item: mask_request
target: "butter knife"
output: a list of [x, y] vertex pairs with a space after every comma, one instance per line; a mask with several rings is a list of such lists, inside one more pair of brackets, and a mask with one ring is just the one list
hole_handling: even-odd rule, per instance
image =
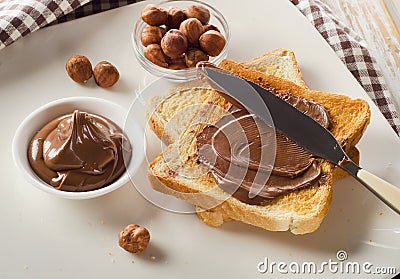
[[198, 76], [206, 81], [229, 101], [243, 105], [246, 109], [253, 112], [264, 120], [267, 124], [274, 125], [278, 130], [315, 156], [325, 159], [345, 170], [380, 199], [387, 205], [400, 215], [400, 189], [386, 181], [365, 170], [356, 164], [349, 158], [333, 135], [316, 121], [275, 95], [275, 94], [253, 82], [245, 80], [224, 70], [220, 69], [209, 63], [200, 63], [197, 68]]

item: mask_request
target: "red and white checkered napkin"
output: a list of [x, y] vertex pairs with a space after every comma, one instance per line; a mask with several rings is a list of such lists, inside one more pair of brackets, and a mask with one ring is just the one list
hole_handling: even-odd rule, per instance
[[388, 121], [396, 133], [400, 136], [400, 120], [399, 115], [395, 108], [389, 91], [383, 76], [374, 59], [370, 54], [362, 39], [352, 30], [337, 18], [327, 6], [318, 0], [291, 0], [296, 6], [316, 28], [340, 58], [377, 106]]
[[[317, 29], [369, 95], [379, 108], [396, 133], [400, 135], [400, 118], [394, 106], [383, 76], [377, 65], [360, 37], [336, 17], [327, 6], [318, 0], [291, 0], [295, 5]], [[137, 2], [137, 0], [18, 0], [0, 0], [0, 50], [18, 39], [44, 26], [66, 21]]]

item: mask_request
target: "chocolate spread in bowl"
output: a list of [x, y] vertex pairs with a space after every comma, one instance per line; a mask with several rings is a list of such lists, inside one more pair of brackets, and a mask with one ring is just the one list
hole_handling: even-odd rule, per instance
[[113, 183], [125, 170], [125, 163], [128, 163], [131, 157], [132, 150], [129, 142], [120, 127], [107, 118], [94, 114], [79, 111], [75, 111], [71, 114], [64, 115], [53, 120], [44, 126], [32, 139], [29, 145], [28, 154], [29, 163], [37, 175], [44, 181], [59, 190], [68, 191], [88, 191], [98, 189]]
[[[209, 167], [211, 172], [221, 188], [241, 201], [250, 204], [261, 205], [277, 197], [302, 188], [318, 184], [321, 173], [321, 169], [317, 160], [308, 152], [277, 130], [276, 133], [266, 132], [269, 126], [254, 115], [249, 113], [245, 108], [232, 105], [227, 113], [213, 125], [208, 125], [197, 136], [197, 150], [199, 162]], [[327, 128], [330, 123], [328, 112], [322, 105], [290, 94], [281, 94], [280, 97]], [[263, 163], [262, 155], [276, 156], [273, 165]], [[250, 190], [254, 185], [256, 189], [260, 189], [255, 197], [249, 197]], [[259, 177], [266, 177], [260, 182]]]

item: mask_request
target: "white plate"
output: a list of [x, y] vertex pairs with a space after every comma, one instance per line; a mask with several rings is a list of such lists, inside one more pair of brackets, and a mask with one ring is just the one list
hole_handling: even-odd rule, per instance
[[[371, 263], [375, 267], [396, 267], [400, 272], [400, 218], [350, 177], [336, 183], [331, 207], [318, 232], [297, 237], [287, 232], [269, 232], [237, 222], [228, 222], [218, 229], [205, 226], [194, 214], [177, 214], [160, 209], [145, 199], [129, 184], [103, 197], [82, 201], [58, 199], [27, 185], [12, 163], [11, 143], [15, 130], [24, 117], [41, 105], [58, 98], [73, 96], [94, 96], [111, 100], [128, 108], [138, 91], [152, 80], [135, 60], [130, 40], [131, 30], [145, 2], [43, 29], [0, 51], [1, 138], [0, 177], [0, 222], [2, 226], [0, 233], [0, 278], [81, 278], [85, 277], [110, 278], [132, 276], [146, 278], [185, 278], [266, 278], [271, 273], [260, 274], [256, 265], [267, 257], [270, 262], [314, 262], [318, 265], [324, 262], [337, 261], [336, 254], [340, 249], [347, 252], [348, 260], [343, 262]], [[242, 1], [235, 0], [230, 2], [208, 1], [225, 15], [231, 27], [232, 35], [228, 58], [243, 61], [279, 47], [294, 49], [306, 81], [311, 88], [339, 93], [344, 92], [352, 97], [369, 98], [317, 32], [289, 1], [273, 0], [268, 1], [254, 0], [244, 5]], [[371, 123], [358, 146], [361, 152], [361, 166], [395, 184], [400, 182], [400, 142], [378, 110], [370, 101], [372, 113]], [[116, 86], [108, 90], [98, 88], [92, 80], [84, 86], [73, 83], [66, 75], [64, 65], [69, 56], [76, 53], [85, 54], [95, 63], [102, 60], [108, 60], [117, 66], [121, 74], [121, 79]], [[140, 255], [130, 255], [117, 246], [117, 233], [128, 223], [138, 223], [150, 229], [152, 239], [149, 248]], [[356, 274], [334, 273], [327, 268], [320, 277], [334, 277], [365, 278], [365, 273]], [[147, 184], [143, 165], [140, 179], [134, 182]], [[309, 274], [297, 274], [295, 278], [310, 278]], [[390, 278], [393, 276], [379, 274], [370, 277]], [[275, 268], [272, 276], [282, 275]]]

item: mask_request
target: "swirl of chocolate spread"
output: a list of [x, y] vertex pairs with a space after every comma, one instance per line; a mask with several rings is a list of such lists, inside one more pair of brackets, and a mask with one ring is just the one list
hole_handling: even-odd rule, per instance
[[125, 163], [128, 163], [131, 157], [132, 150], [129, 141], [124, 134], [120, 127], [107, 118], [98, 115], [85, 112], [76, 111], [71, 114], [64, 115], [53, 120], [44, 126], [32, 139], [29, 145], [28, 152], [28, 157], [30, 165], [37, 175], [44, 181], [59, 190], [66, 191], [88, 191], [98, 189], [113, 183], [125, 170]]
[[[270, 127], [256, 116], [249, 113], [246, 109], [235, 104], [231, 106], [227, 113], [223, 116], [213, 125], [208, 125], [196, 136], [198, 160], [201, 164], [208, 166], [212, 174], [218, 182], [218, 186], [241, 201], [248, 204], [262, 205], [275, 198], [301, 188], [317, 185], [321, 174], [321, 169], [317, 160], [308, 152], [278, 131], [271, 133]], [[330, 124], [329, 114], [323, 106], [315, 102], [286, 93], [278, 96], [315, 120], [327, 129]], [[261, 154], [276, 155], [272, 165], [267, 163], [270, 161], [263, 162]], [[259, 189], [254, 197], [249, 196], [252, 187]]]

